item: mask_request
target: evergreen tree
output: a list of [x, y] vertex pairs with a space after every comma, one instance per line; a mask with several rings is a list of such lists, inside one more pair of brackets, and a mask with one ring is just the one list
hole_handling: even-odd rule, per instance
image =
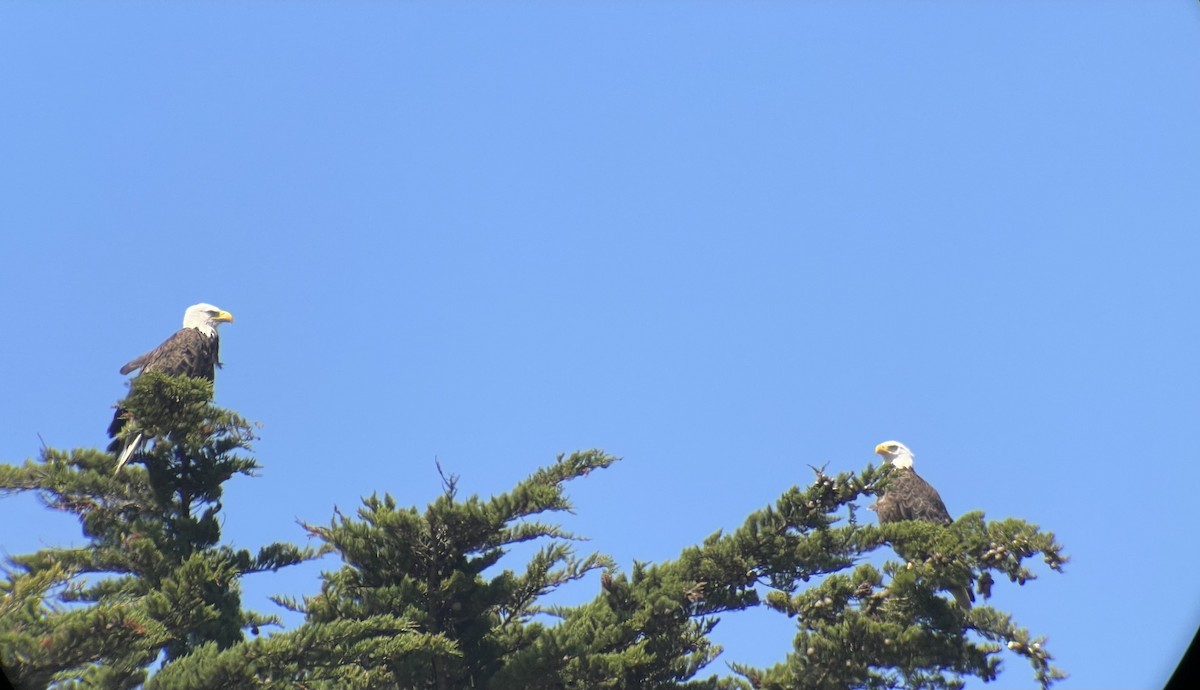
[[[613, 459], [594, 450], [565, 458], [491, 500], [457, 499], [452, 478], [444, 495], [423, 511], [398, 508], [390, 497], [367, 499], [356, 520], [338, 515], [330, 526], [309, 528], [342, 556], [344, 567], [325, 575], [321, 593], [305, 601], [306, 622], [299, 629], [219, 651], [214, 643], [167, 667], [148, 684], [152, 688], [271, 687], [306, 688], [488, 688], [494, 690], [804, 688], [961, 687], [964, 677], [995, 679], [1005, 647], [1028, 660], [1043, 688], [1062, 676], [1042, 644], [1004, 614], [982, 604], [965, 611], [944, 594], [971, 583], [986, 600], [997, 572], [1022, 585], [1035, 576], [1023, 562], [1038, 553], [1054, 571], [1065, 561], [1053, 536], [1017, 519], [988, 523], [979, 512], [966, 515], [949, 527], [916, 522], [877, 527], [857, 524], [854, 501], [884, 489], [890, 467], [830, 477], [819, 471], [812, 486], [788, 489], [775, 504], [753, 514], [731, 534], [716, 533], [670, 562], [634, 565], [628, 577], [599, 554], [576, 561], [566, 542], [574, 538], [550, 524], [524, 521], [543, 512], [569, 509], [562, 483], [612, 463]], [[719, 616], [761, 605], [797, 619], [796, 649], [779, 665], [765, 670], [734, 664], [735, 677], [695, 677], [722, 651], [710, 638]], [[581, 606], [550, 606], [538, 602], [555, 587], [602, 567], [598, 597]], [[517, 575], [509, 569], [487, 577], [511, 543], [537, 538], [553, 538]], [[874, 566], [861, 560], [888, 544], [920, 559]], [[554, 626], [534, 618], [538, 612], [559, 618]]]
[[[429, 688], [439, 690], [492, 687], [492, 680], [516, 653], [532, 644], [545, 628], [532, 618], [543, 610], [538, 600], [555, 588], [611, 563], [599, 554], [576, 558], [569, 543], [577, 538], [554, 525], [531, 519], [540, 514], [571, 509], [563, 491], [564, 482], [613, 463], [612, 457], [593, 451], [571, 455], [533, 474], [510, 491], [485, 500], [475, 496], [460, 500], [454, 477], [444, 477], [445, 493], [423, 511], [399, 507], [390, 496], [367, 498], [356, 519], [337, 514], [329, 525], [307, 527], [341, 556], [345, 566], [324, 576], [320, 593], [302, 602], [279, 601], [306, 614], [306, 621], [299, 629], [221, 651], [215, 643], [168, 667], [154, 677], [147, 688], [279, 687], [298, 688]], [[486, 574], [514, 544], [549, 538], [519, 573], [509, 570]]]
[[[1000, 576], [1022, 585], [1035, 576], [1025, 562], [1038, 554], [1056, 572], [1066, 561], [1052, 535], [1020, 520], [986, 521], [981, 513], [968, 513], [947, 527], [930, 523], [858, 524], [858, 502], [887, 488], [891, 467], [830, 476], [819, 470], [808, 487], [794, 487], [729, 533], [718, 532], [664, 563], [634, 563], [627, 574], [601, 553], [575, 556], [574, 536], [540, 516], [570, 509], [564, 485], [616, 461], [598, 450], [576, 453], [532, 474], [509, 491], [487, 499], [459, 496], [456, 478], [444, 476], [444, 493], [423, 510], [401, 507], [387, 494], [368, 497], [353, 518], [336, 511], [329, 524], [305, 527], [341, 558], [340, 567], [323, 575], [319, 593], [298, 602], [280, 597], [277, 602], [306, 616], [295, 630], [244, 640], [243, 633], [273, 620], [241, 608], [238, 584], [243, 575], [293, 564], [313, 553], [275, 543], [254, 554], [221, 546], [218, 517], [223, 482], [258, 467], [242, 454], [254, 437], [246, 420], [211, 405], [211, 383], [150, 373], [137, 378], [124, 405], [137, 421], [126, 430], [154, 440], [116, 475], [113, 453], [47, 450], [21, 467], [0, 466], [0, 492], [34, 491], [48, 507], [78, 515], [89, 543], [79, 549], [49, 549], [13, 558], [0, 587], [0, 661], [21, 688], [86, 687], [179, 690], [216, 688], [510, 690], [957, 688], [969, 677], [996, 679], [1006, 650], [1027, 660], [1043, 689], [1061, 677], [1043, 643], [986, 602]], [[732, 664], [733, 675], [698, 677], [722, 651], [711, 636], [722, 617], [757, 607], [795, 618], [794, 651], [769, 669]], [[599, 590], [593, 599], [576, 607], [546, 603], [555, 588], [598, 570]], [[539, 547], [519, 568], [507, 562], [514, 545], [537, 540]], [[982, 596], [976, 606], [963, 609], [950, 594], [970, 586]]]
[[[1000, 668], [1002, 648], [1027, 659], [1043, 689], [1066, 674], [1052, 666], [1042, 638], [1034, 639], [1009, 616], [983, 604], [964, 609], [946, 594], [971, 584], [985, 599], [990, 597], [995, 573], [1021, 585], [1037, 577], [1024, 563], [1038, 554], [1049, 568], [1060, 573], [1066, 558], [1054, 536], [1016, 518], [987, 523], [980, 512], [967, 513], [948, 527], [915, 521], [876, 526], [856, 524], [853, 500], [885, 489], [892, 467], [868, 468], [858, 475], [845, 473], [832, 478], [820, 471], [807, 491], [790, 490], [770, 509], [754, 514], [733, 537], [737, 550], [748, 553], [771, 588], [764, 600], [769, 608], [799, 619], [795, 648], [783, 663], [766, 670], [734, 665], [753, 687], [773, 690], [841, 688], [959, 688], [968, 676], [994, 681]], [[861, 557], [885, 545], [916, 558], [906, 562], [888, 560], [880, 570], [870, 563], [855, 564]], [[844, 506], [848, 525], [832, 526]], [[821, 578], [816, 585], [800, 588], [814, 578]]]
[[[861, 473], [830, 477], [819, 471], [812, 486], [787, 490], [775, 504], [750, 515], [742, 527], [729, 534], [716, 533], [675, 560], [652, 565], [636, 564], [630, 577], [608, 574], [602, 578], [602, 595], [586, 606], [559, 610], [564, 620], [511, 660], [495, 688], [579, 688], [769, 688], [773, 690], [823, 688], [960, 687], [965, 676], [995, 679], [1002, 647], [1028, 658], [1041, 685], [1047, 687], [1064, 674], [1052, 666], [1042, 639], [1033, 639], [1008, 616], [983, 605], [965, 611], [941, 595], [975, 578], [984, 597], [989, 597], [995, 571], [1022, 585], [1036, 576], [1023, 565], [1024, 559], [1039, 553], [1054, 571], [1065, 561], [1053, 536], [1017, 519], [985, 524], [981, 513], [970, 513], [948, 528], [915, 522], [876, 527], [857, 524], [854, 500], [883, 490], [891, 470], [868, 467]], [[781, 665], [766, 670], [732, 663], [739, 678], [692, 679], [720, 650], [708, 637], [720, 615], [762, 605], [798, 619], [794, 650]], [[867, 563], [854, 566], [869, 553], [888, 544], [928, 556], [919, 562], [886, 562], [882, 571]]]
[[0, 495], [31, 491], [50, 509], [72, 513], [79, 518], [87, 544], [76, 549], [50, 548], [12, 558], [0, 584], [0, 662], [18, 688], [71, 687], [132, 688], [144, 682], [148, 669], [161, 658], [168, 663], [209, 642], [226, 649], [242, 640], [242, 632], [276, 620], [241, 608], [238, 580], [244, 575], [294, 564], [311, 555], [288, 544], [271, 544], [256, 554], [219, 545], [222, 485], [235, 474], [252, 475], [258, 464], [236, 452], [247, 449], [254, 438], [250, 425], [238, 415], [211, 405], [212, 382], [147, 372], [133, 381], [129, 395], [121, 404], [138, 421], [122, 433], [140, 433], [153, 441], [116, 474], [114, 454], [91, 449], [67, 451], [44, 448], [40, 458], [20, 466], [0, 465]]

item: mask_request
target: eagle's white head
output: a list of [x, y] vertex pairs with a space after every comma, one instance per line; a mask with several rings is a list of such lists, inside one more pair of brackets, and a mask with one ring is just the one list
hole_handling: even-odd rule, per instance
[[195, 328], [210, 337], [214, 336], [220, 323], [233, 321], [233, 315], [208, 303], [200, 303], [188, 307], [183, 317], [183, 328]]
[[875, 448], [875, 453], [881, 456], [885, 463], [890, 463], [899, 468], [912, 468], [914, 456], [908, 448], [903, 444], [897, 441], [891, 440], [878, 444]]

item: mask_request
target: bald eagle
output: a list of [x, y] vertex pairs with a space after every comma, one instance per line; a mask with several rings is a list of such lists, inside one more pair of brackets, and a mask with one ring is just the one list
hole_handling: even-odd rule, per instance
[[936, 490], [913, 470], [913, 455], [904, 444], [894, 441], [887, 441], [876, 445], [875, 453], [880, 455], [885, 463], [892, 464], [897, 470], [893, 475], [889, 488], [871, 508], [877, 512], [879, 521], [883, 524], [905, 520], [921, 520], [945, 526], [953, 522], [942, 499]]
[[[937, 490], [917, 474], [913, 468], [914, 455], [905, 445], [897, 441], [886, 441], [876, 446], [875, 453], [881, 456], [885, 464], [891, 464], [896, 468], [886, 491], [870, 509], [876, 511], [880, 525], [907, 520], [918, 520], [948, 526], [953, 520]], [[969, 608], [974, 597], [969, 588], [963, 587], [950, 590], [963, 610]]]
[[[202, 303], [188, 307], [185, 311], [182, 328], [157, 347], [128, 362], [120, 370], [120, 374], [157, 372], [172, 376], [187, 376], [214, 381], [215, 370], [220, 367], [218, 326], [222, 323], [234, 321], [231, 314], [210, 304]], [[140, 433], [131, 441], [122, 445], [117, 436], [129, 421], [129, 412], [118, 406], [108, 429], [109, 436], [115, 439], [109, 447], [111, 453], [121, 449], [116, 468], [117, 472], [140, 447], [143, 439]]]

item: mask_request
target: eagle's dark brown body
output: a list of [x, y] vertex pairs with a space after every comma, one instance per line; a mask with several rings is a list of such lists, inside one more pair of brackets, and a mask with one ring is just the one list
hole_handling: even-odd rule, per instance
[[120, 374], [128, 374], [141, 368], [142, 372], [155, 371], [172, 376], [186, 375], [212, 381], [215, 376], [215, 369], [219, 367], [219, 336], [215, 333], [209, 337], [196, 328], [184, 328], [178, 331], [156, 348], [132, 360], [120, 369]]
[[947, 526], [953, 522], [944, 503], [937, 491], [911, 468], [896, 468], [887, 491], [881, 496], [874, 507], [881, 524], [907, 520], [921, 520]]
[[[156, 348], [132, 360], [120, 369], [120, 374], [128, 374], [139, 369], [143, 372], [158, 372], [172, 376], [187, 376], [214, 381], [215, 370], [220, 367], [219, 356], [219, 338], [215, 331], [210, 337], [196, 328], [182, 328]], [[118, 408], [108, 429], [109, 436], [115, 438], [128, 421], [128, 414], [124, 409]], [[119, 443], [114, 441], [114, 448], [119, 448]]]

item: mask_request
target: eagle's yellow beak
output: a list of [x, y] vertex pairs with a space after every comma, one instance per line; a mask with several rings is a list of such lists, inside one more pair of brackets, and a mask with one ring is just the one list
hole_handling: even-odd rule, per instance
[[218, 322], [230, 322], [234, 321], [234, 317], [230, 312], [224, 311], [220, 311], [212, 318]]
[[875, 447], [874, 452], [877, 454], [883, 455], [887, 450], [887, 443], [880, 443]]

